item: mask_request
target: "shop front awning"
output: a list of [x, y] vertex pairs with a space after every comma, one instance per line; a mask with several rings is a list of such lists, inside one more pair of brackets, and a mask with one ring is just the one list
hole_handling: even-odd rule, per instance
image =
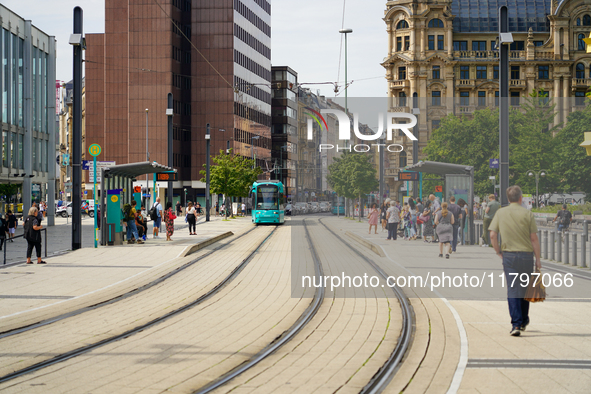
[[127, 164], [116, 165], [104, 168], [105, 170], [105, 174], [110, 177], [115, 176], [130, 178], [135, 178], [142, 175], [154, 173], [159, 172], [167, 172], [176, 171], [172, 168], [155, 162], [150, 162], [146, 161], [146, 162], [131, 163]]

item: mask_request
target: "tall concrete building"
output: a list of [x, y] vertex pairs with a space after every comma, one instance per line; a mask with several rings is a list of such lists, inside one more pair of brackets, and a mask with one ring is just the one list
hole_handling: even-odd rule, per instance
[[32, 200], [47, 200], [49, 208], [49, 224], [53, 225], [56, 161], [56, 99], [55, 80], [56, 44], [55, 37], [43, 32], [21, 17], [0, 4], [0, 54], [2, 62], [0, 69], [0, 98], [2, 138], [2, 155], [0, 175], [0, 182], [22, 184], [22, 201], [24, 210], [29, 210]]
[[270, 175], [279, 180], [285, 185], [287, 198], [290, 199], [296, 195], [296, 171], [298, 140], [298, 114], [297, 73], [289, 67], [285, 66], [272, 66], [272, 73], [272, 156], [278, 169], [277, 176]]
[[[509, 5], [509, 31], [513, 33], [514, 42], [510, 47], [510, 104], [517, 107], [534, 89], [548, 95], [556, 105], [555, 125], [565, 122], [568, 114], [584, 105], [585, 93], [591, 83], [591, 55], [587, 53], [583, 40], [591, 34], [591, 6], [586, 0], [518, 0], [511, 2], [500, 0], [457, 0], [425, 1], [400, 0], [387, 2], [384, 19], [389, 39], [386, 56], [382, 64], [386, 71], [391, 111], [396, 112], [411, 112], [411, 108], [419, 108], [418, 123], [419, 148], [418, 157], [422, 159], [422, 150], [442, 118], [449, 114], [471, 116], [476, 109], [498, 107], [499, 87], [498, 53], [495, 43], [498, 33], [498, 8], [502, 5]], [[385, 172], [391, 191], [398, 191], [405, 186], [397, 180], [398, 171], [403, 165], [412, 164], [412, 143], [408, 138], [398, 137], [395, 142], [405, 145], [405, 151], [388, 158], [393, 165]]]
[[210, 123], [212, 156], [231, 147], [238, 154], [250, 157], [256, 145], [258, 166], [270, 160], [271, 129], [270, 4], [264, 0], [210, 0], [195, 2], [184, 0], [153, 1], [149, 0], [105, 0], [105, 34], [87, 34], [86, 66], [87, 144], [98, 143], [104, 148], [99, 160], [115, 161], [119, 164], [145, 161], [149, 151], [149, 160], [167, 165], [167, 94], [173, 93], [173, 166], [179, 173], [179, 182], [174, 183], [174, 194], [204, 204], [205, 185], [200, 173], [206, 160], [206, 125]]

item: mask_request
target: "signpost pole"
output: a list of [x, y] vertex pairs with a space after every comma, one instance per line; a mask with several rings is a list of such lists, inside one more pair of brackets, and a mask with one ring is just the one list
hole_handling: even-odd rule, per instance
[[93, 157], [94, 180], [93, 192], [94, 206], [94, 247], [97, 248], [98, 246], [98, 241], [97, 234], [98, 236], [97, 225], [97, 203], [98, 201], [96, 197], [97, 171], [97, 163], [96, 156]]

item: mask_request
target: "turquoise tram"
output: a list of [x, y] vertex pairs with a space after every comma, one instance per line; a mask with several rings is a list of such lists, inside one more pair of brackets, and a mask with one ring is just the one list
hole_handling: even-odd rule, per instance
[[252, 203], [252, 222], [256, 224], [283, 224], [285, 219], [285, 189], [283, 184], [277, 180], [271, 180], [267, 181], [256, 181], [251, 188], [250, 195]]
[[345, 209], [344, 205], [345, 205], [344, 201], [344, 197], [340, 197], [335, 195], [333, 196], [332, 203], [332, 213], [335, 215], [339, 214], [340, 215], [344, 215], [345, 213]]

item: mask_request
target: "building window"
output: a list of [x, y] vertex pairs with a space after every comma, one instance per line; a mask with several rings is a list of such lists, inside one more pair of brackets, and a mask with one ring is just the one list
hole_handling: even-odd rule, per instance
[[396, 50], [397, 52], [401, 52], [402, 50], [402, 37], [397, 37], [396, 40]]
[[499, 91], [495, 91], [495, 106], [498, 107], [499, 105]]
[[401, 80], [405, 80], [406, 78], [406, 67], [399, 67], [398, 70], [398, 79]]
[[538, 92], [538, 96], [539, 100], [538, 101], [540, 106], [547, 106], [549, 103], [549, 96], [548, 92], [544, 91], [545, 90], [541, 90]]
[[406, 167], [407, 163], [407, 156], [405, 151], [401, 151], [399, 154], [399, 167]]
[[440, 120], [438, 119], [436, 120], [432, 120], [432, 130], [435, 130], [439, 128], [440, 126]]
[[486, 92], [484, 91], [478, 91], [478, 106], [482, 107], [486, 106]]
[[583, 91], [576, 91], [575, 94], [575, 105], [578, 106], [583, 106], [585, 101], [585, 92]]
[[486, 41], [472, 41], [472, 50], [475, 51], [486, 51]]
[[585, 74], [585, 69], [583, 64], [582, 63], [578, 63], [576, 66], [575, 73], [575, 78], [579, 79], [583, 79]]
[[406, 106], [407, 98], [405, 92], [400, 92], [399, 95], [399, 106], [404, 107]]
[[444, 36], [442, 35], [438, 35], [437, 38], [437, 49], [440, 50], [444, 50]]
[[404, 39], [405, 52], [406, 50], [407, 52], [410, 48], [410, 40], [409, 36], [405, 36]]
[[434, 41], [435, 37], [434, 35], [428, 35], [428, 48], [429, 50], [433, 50], [435, 49], [435, 45]]
[[477, 66], [476, 69], [476, 78], [479, 79], [487, 79], [487, 66]]
[[493, 79], [499, 79], [499, 66], [493, 66]]
[[583, 34], [578, 34], [578, 50], [583, 51], [586, 49], [586, 45], [584, 41], [585, 35]]
[[539, 66], [538, 67], [538, 79], [549, 79], [549, 65], [541, 65]]
[[578, 18], [576, 20], [576, 26], [580, 26], [581, 24], [581, 20], [582, 19]]
[[591, 26], [591, 16], [589, 15], [584, 15], [582, 21], [583, 26]]
[[440, 79], [440, 66], [433, 66], [432, 69], [432, 79]]
[[524, 50], [524, 41], [514, 41], [514, 42], [510, 44], [510, 50]]
[[432, 106], [440, 106], [441, 104], [441, 92], [439, 91], [432, 91]]
[[454, 51], [466, 51], [467, 49], [467, 41], [454, 41], [453, 44]]
[[469, 66], [460, 66], [460, 79], [470, 79], [469, 74]]
[[510, 92], [510, 104], [513, 106], [519, 106], [520, 96], [519, 92]]
[[544, 42], [545, 41], [533, 41], [533, 43], [535, 47], [542, 46]]
[[433, 19], [429, 21], [428, 26], [430, 28], [443, 28], [444, 26], [443, 22], [439, 19]]
[[460, 106], [468, 106], [469, 104], [469, 99], [470, 95], [469, 92], [463, 91], [464, 92], [460, 92]]
[[497, 50], [498, 48], [496, 46], [496, 42], [494, 41], [490, 41], [490, 46], [491, 50]]
[[518, 66], [511, 66], [511, 79], [517, 80], [520, 79], [520, 67]]
[[409, 25], [407, 21], [403, 20], [402, 20], [397, 24], [396, 29], [405, 29], [409, 28]]

